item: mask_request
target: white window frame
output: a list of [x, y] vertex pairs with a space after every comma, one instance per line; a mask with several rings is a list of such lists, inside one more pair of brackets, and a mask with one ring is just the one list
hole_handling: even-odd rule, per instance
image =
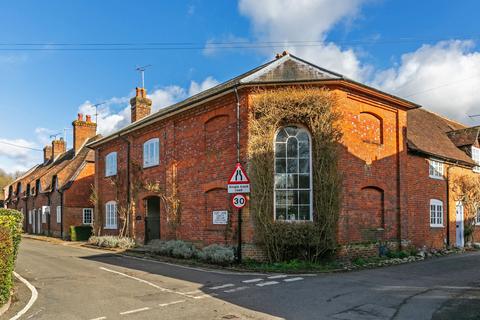
[[49, 215], [50, 211], [50, 207], [48, 206], [42, 206], [41, 213], [41, 219], [42, 223], [47, 223], [47, 215]]
[[117, 217], [118, 213], [117, 210], [117, 205], [116, 201], [110, 201], [105, 204], [105, 223], [104, 228], [107, 229], [117, 229]]
[[32, 210], [29, 210], [28, 221], [31, 226], [32, 223]]
[[62, 210], [61, 206], [57, 206], [56, 209], [56, 220], [57, 224], [60, 224], [61, 222], [61, 214]]
[[429, 210], [430, 214], [429, 216], [430, 220], [430, 226], [433, 227], [443, 227], [444, 215], [443, 202], [437, 199], [431, 199], [430, 202]]
[[434, 159], [429, 159], [429, 176], [430, 178], [443, 180], [444, 168], [444, 163], [441, 161]]
[[[292, 124], [287, 125], [283, 126], [276, 131], [273, 142], [274, 146], [274, 176], [276, 173], [276, 166], [275, 162], [276, 158], [276, 150], [277, 136], [282, 129], [289, 127], [296, 127], [304, 130], [308, 134], [309, 140], [309, 179], [310, 177], [309, 186], [309, 210], [309, 219], [305, 220], [291, 220], [286, 217], [286, 219], [280, 221], [291, 222], [298, 222], [313, 221], [313, 185], [312, 162], [312, 137], [308, 129], [302, 125]], [[273, 216], [274, 220], [277, 220], [276, 215], [277, 217], [276, 210], [277, 206], [276, 199], [276, 193], [277, 189], [274, 184], [273, 196], [274, 208]], [[288, 188], [284, 190], [299, 190], [299, 188], [295, 189], [288, 189]]]
[[145, 168], [155, 166], [159, 164], [159, 143], [159, 138], [152, 138], [144, 143], [143, 146], [143, 167]]
[[113, 176], [117, 174], [117, 152], [111, 152], [105, 156], [105, 175], [106, 177]]
[[480, 152], [480, 148], [478, 148], [473, 146], [471, 147], [472, 161], [473, 159], [475, 163], [479, 164], [473, 168], [473, 171], [477, 173], [480, 173]]
[[[93, 208], [83, 208], [82, 213], [82, 223], [85, 225], [91, 225], [93, 222]], [[90, 222], [86, 222], [85, 215], [86, 217], [86, 211], [87, 211], [90, 210]]]

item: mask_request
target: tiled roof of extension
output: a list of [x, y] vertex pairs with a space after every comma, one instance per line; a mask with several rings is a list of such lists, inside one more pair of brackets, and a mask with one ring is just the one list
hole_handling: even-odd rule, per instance
[[448, 135], [449, 137], [457, 147], [476, 145], [479, 137], [480, 126], [476, 126], [474, 127], [473, 127], [462, 129], [457, 130], [449, 132]]
[[[446, 118], [424, 109], [408, 110], [407, 131], [407, 137], [409, 150], [418, 152], [441, 159], [460, 163], [469, 166], [474, 166], [475, 162], [463, 151], [458, 147], [465, 146], [462, 141], [470, 141], [466, 144], [474, 144], [475, 141], [471, 139], [472, 134], [467, 134], [474, 128], [468, 128], [464, 125]], [[451, 139], [452, 135], [459, 138]], [[452, 133], [458, 132], [457, 135]]]
[[102, 136], [98, 135], [96, 137], [90, 138], [76, 155], [74, 149], [71, 149], [60, 155], [57, 159], [48, 161], [45, 163], [38, 165], [22, 176], [10, 184], [13, 186], [13, 193], [17, 194], [17, 188], [19, 181], [21, 184], [22, 196], [25, 196], [26, 187], [29, 183], [31, 187], [35, 187], [36, 180], [40, 180], [41, 188], [41, 192], [48, 192], [52, 190], [53, 177], [57, 175], [57, 187], [60, 189], [67, 189], [72, 179], [74, 179], [78, 172], [83, 166], [85, 162], [94, 162], [94, 151], [86, 147], [86, 144], [94, 141], [100, 138]]
[[238, 86], [246, 85], [250, 86], [272, 84], [305, 83], [316, 83], [338, 81], [360, 87], [388, 98], [402, 105], [406, 108], [417, 108], [419, 105], [389, 94], [368, 86], [354, 81], [342, 75], [317, 66], [293, 55], [285, 53], [278, 58], [218, 85], [170, 106], [162, 109], [140, 120], [130, 124], [116, 132], [97, 141], [90, 146], [94, 147], [115, 137], [123, 132], [134, 130], [144, 124], [149, 123], [170, 113], [180, 111], [189, 106], [232, 89]]

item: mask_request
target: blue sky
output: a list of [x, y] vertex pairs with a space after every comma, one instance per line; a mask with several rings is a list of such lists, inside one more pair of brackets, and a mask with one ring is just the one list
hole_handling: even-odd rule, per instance
[[[480, 82], [479, 24], [477, 14], [480, 8], [479, 1], [345, 0], [251, 0], [121, 1], [115, 0], [26, 1], [19, 0], [0, 2], [0, 110], [4, 120], [0, 128], [0, 167], [7, 171], [23, 170], [42, 160], [42, 153], [9, 145], [13, 144], [40, 149], [50, 140], [49, 135], [70, 127], [78, 111], [92, 112], [91, 103], [107, 101], [100, 109], [100, 132], [108, 133], [128, 123], [128, 99], [139, 82], [139, 75], [134, 70], [137, 65], [153, 64], [146, 73], [146, 86], [153, 99], [156, 110], [246, 71], [272, 58], [276, 52], [286, 49], [316, 64], [347, 75], [357, 80], [418, 102], [428, 108], [471, 125], [468, 114], [479, 113], [480, 97], [476, 97]], [[127, 47], [97, 44], [133, 43], [135, 48], [160, 48], [146, 43], [171, 43], [168, 50], [111, 50]], [[248, 42], [256, 48], [219, 49], [217, 43]], [[299, 46], [298, 41], [313, 41], [314, 46]], [[189, 49], [178, 49], [188, 43]], [[110, 50], [100, 51], [92, 49], [106, 48]]]

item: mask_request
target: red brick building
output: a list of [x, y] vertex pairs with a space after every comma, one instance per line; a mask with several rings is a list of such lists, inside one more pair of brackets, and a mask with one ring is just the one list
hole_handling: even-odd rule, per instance
[[44, 147], [44, 162], [32, 168], [23, 175], [6, 187], [6, 198], [5, 203], [8, 208], [14, 208], [24, 213], [24, 230], [29, 233], [41, 234], [65, 238], [69, 238], [69, 227], [92, 223], [93, 215], [93, 206], [89, 200], [94, 182], [94, 153], [85, 145], [97, 139], [96, 132], [96, 124], [92, 122], [90, 116], [83, 120], [83, 115], [79, 114], [78, 119], [73, 122], [73, 148], [67, 151], [64, 139], [53, 140], [51, 145]]
[[[409, 180], [409, 155], [407, 145], [407, 129], [408, 113], [419, 106], [318, 67], [289, 54], [285, 54], [272, 61], [224, 83], [155, 113], [149, 114], [151, 102], [147, 97], [144, 89], [137, 89], [137, 94], [132, 100], [132, 124], [89, 145], [95, 151], [96, 175], [95, 184], [98, 195], [97, 212], [103, 234], [117, 234], [126, 220], [130, 220], [131, 230], [123, 231], [141, 243], [155, 238], [166, 239], [174, 237], [204, 245], [212, 243], [224, 243], [235, 244], [238, 237], [236, 230], [237, 220], [226, 189], [226, 182], [237, 160], [237, 146], [241, 163], [248, 169], [247, 143], [249, 138], [249, 116], [252, 111], [250, 102], [257, 89], [289, 86], [326, 88], [335, 92], [341, 99], [341, 127], [343, 135], [339, 167], [344, 176], [342, 205], [337, 234], [339, 244], [346, 250], [355, 251], [358, 244], [361, 250], [376, 250], [379, 243], [393, 244], [412, 243], [413, 231], [409, 208], [414, 206], [408, 193], [412, 187]], [[312, 189], [308, 160], [308, 127], [298, 124], [291, 124], [278, 129], [285, 136], [274, 143], [283, 144], [293, 137], [306, 147], [304, 155], [296, 154], [299, 163], [305, 163], [304, 172], [298, 170], [298, 185], [285, 190], [299, 195], [291, 202], [276, 203], [272, 217], [293, 220], [311, 220], [314, 214], [310, 194]], [[156, 188], [168, 197], [176, 199], [182, 208], [177, 222], [163, 204], [165, 200], [156, 192], [134, 191], [137, 182], [147, 183], [156, 182]], [[255, 248], [255, 228], [247, 205], [243, 213], [242, 239], [247, 254]], [[230, 212], [228, 225], [214, 224], [214, 216], [220, 211]], [[119, 208], [134, 208], [135, 216], [129, 216], [119, 212]], [[237, 118], [239, 140], [237, 145]], [[418, 238], [420, 244], [426, 240]], [[428, 213], [428, 207], [422, 206]]]

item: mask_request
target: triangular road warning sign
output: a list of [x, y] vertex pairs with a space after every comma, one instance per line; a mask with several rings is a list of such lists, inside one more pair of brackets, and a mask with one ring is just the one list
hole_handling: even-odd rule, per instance
[[239, 162], [238, 164], [237, 162], [235, 169], [232, 174], [228, 182], [228, 184], [249, 184], [250, 182], [248, 176], [247, 176], [245, 171]]

